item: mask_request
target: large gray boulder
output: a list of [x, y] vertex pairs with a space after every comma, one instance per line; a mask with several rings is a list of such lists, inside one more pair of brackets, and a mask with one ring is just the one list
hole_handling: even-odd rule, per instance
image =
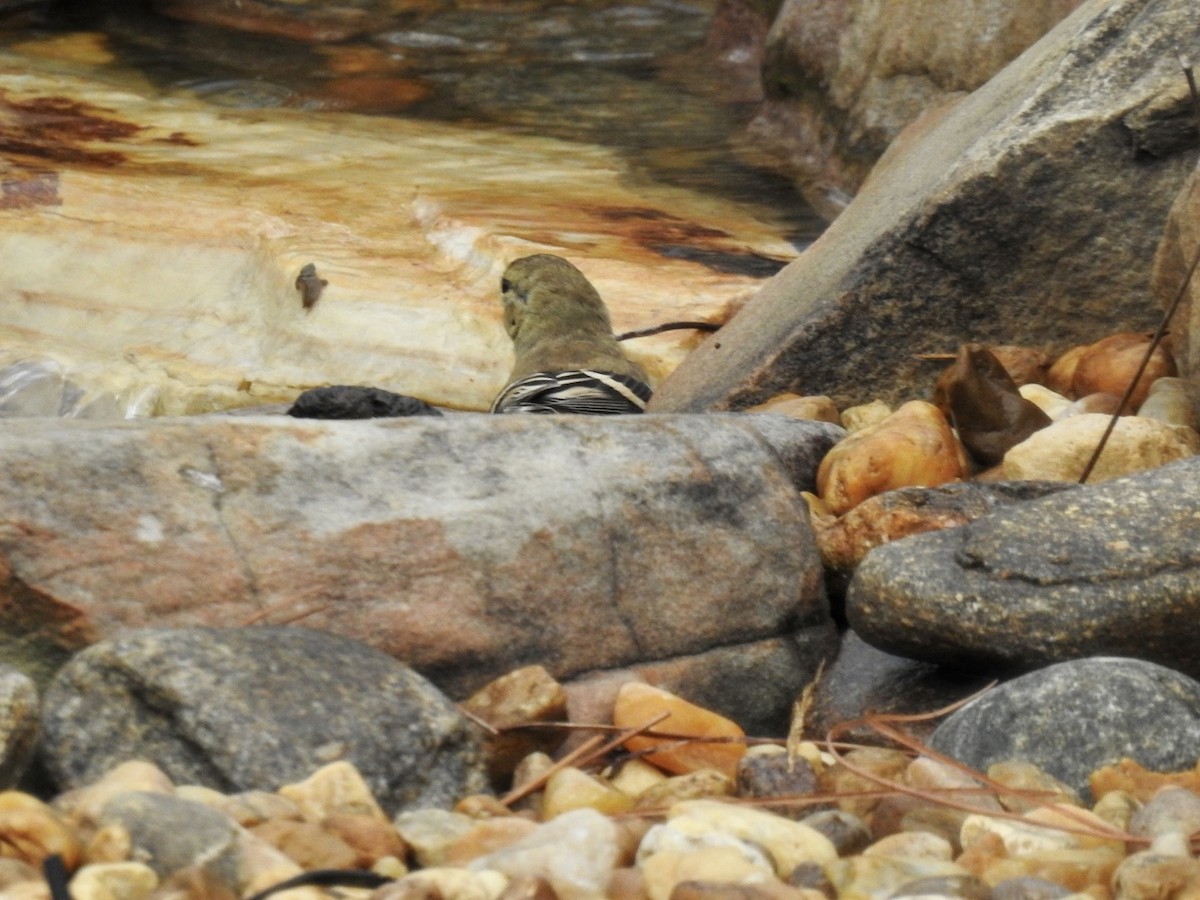
[[914, 357], [917, 353], [951, 351], [966, 340], [1003, 344], [1030, 341], [1058, 346], [1089, 341], [1116, 330], [1152, 328], [1159, 316], [1149, 293], [1151, 265], [1167, 211], [1196, 160], [1198, 138], [1179, 56], [1200, 44], [1200, 19], [1191, 0], [1090, 0], [969, 97], [918, 120], [897, 139], [850, 206], [807, 251], [767, 283], [732, 321], [693, 352], [659, 388], [650, 408], [673, 412], [746, 407], [783, 391], [829, 395], [841, 405], [880, 397], [894, 402], [928, 391], [940, 367]]
[[1029, 669], [1079, 657], [1117, 655], [1154, 661], [1195, 677], [1200, 674], [1200, 540], [1200, 457], [1192, 457], [1159, 468], [1000, 509], [962, 527], [906, 538], [869, 551], [849, 585], [846, 604], [848, 621], [864, 640], [892, 654], [979, 670]]
[[[800, 490], [811, 489], [817, 463], [842, 429], [772, 416], [563, 417], [464, 415], [406, 420], [300, 421], [279, 417], [168, 419], [109, 425], [68, 420], [13, 420], [0, 435], [0, 463], [9, 480], [0, 497], [0, 597], [10, 611], [2, 649], [15, 659], [68, 650], [139, 627], [300, 623], [364, 641], [409, 664], [456, 698], [518, 666], [540, 662], [557, 677], [640, 664], [662, 665], [744, 645], [803, 676], [817, 664], [813, 654], [796, 652], [810, 631], [828, 634], [830, 624], [819, 559]], [[777, 707], [788, 708], [792, 684], [762, 686]], [[726, 652], [729, 678], [752, 677]]]

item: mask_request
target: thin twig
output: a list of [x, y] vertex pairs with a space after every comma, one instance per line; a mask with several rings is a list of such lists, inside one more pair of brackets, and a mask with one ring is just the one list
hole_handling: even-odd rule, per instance
[[456, 708], [458, 712], [477, 726], [493, 737], [501, 735], [501, 730], [474, 713], [470, 711], [460, 704], [456, 704]]
[[[330, 608], [330, 603], [323, 603], [306, 610], [301, 610], [271, 624], [276, 626], [290, 624], [307, 617], [326, 611]], [[241, 622], [241, 626], [245, 627], [257, 624], [279, 610], [288, 607], [293, 603], [290, 599], [257, 612]]]
[[518, 788], [515, 788], [498, 800], [502, 805], [508, 806], [542, 788], [555, 773], [592, 754], [594, 750], [604, 743], [604, 737], [600, 735], [594, 735], [569, 754], [559, 760], [541, 775]]
[[691, 329], [707, 332], [716, 332], [721, 326], [720, 324], [700, 321], [684, 321], [667, 323], [642, 329], [625, 332], [616, 336], [617, 340], [622, 341], [635, 338], [650, 336], [671, 330]]
[[631, 737], [645, 732], [654, 725], [670, 716], [670, 712], [664, 712], [640, 726], [625, 729], [606, 742], [603, 734], [594, 735], [574, 751], [565, 756], [539, 776], [519, 788], [514, 789], [499, 800], [502, 805], [508, 806], [543, 787], [555, 773], [582, 760], [598, 757], [624, 743]]
[[895, 716], [869, 715], [859, 720], [841, 723], [830, 729], [826, 738], [826, 748], [839, 764], [854, 774], [891, 791], [910, 796], [947, 808], [984, 816], [1019, 821], [1042, 828], [1129, 843], [1148, 844], [1150, 839], [1136, 837], [1118, 829], [1103, 826], [1085, 818], [1087, 811], [1058, 804], [1054, 807], [1063, 817], [1076, 822], [1076, 826], [1064, 824], [1031, 821], [1025, 814], [982, 807], [948, 798], [944, 794], [957, 792], [961, 789], [917, 788], [897, 782], [851, 763], [834, 748], [836, 735], [841, 732], [866, 725], [918, 754], [948, 765], [980, 783], [985, 794], [997, 794], [1035, 800], [1044, 799], [1047, 791], [1014, 789], [937, 752], [891, 725], [892, 721], [915, 721], [941, 715], [974, 699], [977, 694], [945, 709], [917, 716]]
[[[1128, 402], [1152, 358], [1155, 351], [1167, 333], [1170, 323], [1184, 296], [1200, 262], [1200, 246], [1198, 246], [1181, 284], [1158, 327], [1136, 373], [1123, 394], [1117, 408], [1112, 415], [1093, 453], [1079, 478], [1078, 483], [1085, 484], [1097, 463], [1107, 442], [1115, 428], [1119, 417]], [[1188, 84], [1190, 93], [1197, 116], [1198, 127], [1200, 127], [1200, 97], [1191, 65], [1186, 60], [1180, 59]]]

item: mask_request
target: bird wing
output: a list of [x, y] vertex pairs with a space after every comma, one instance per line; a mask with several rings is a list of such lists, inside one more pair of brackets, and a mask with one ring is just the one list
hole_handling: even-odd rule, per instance
[[652, 393], [649, 386], [637, 379], [613, 373], [582, 369], [559, 372], [538, 372], [513, 382], [502, 391], [491, 406], [491, 413], [577, 414], [594, 415], [642, 413]]

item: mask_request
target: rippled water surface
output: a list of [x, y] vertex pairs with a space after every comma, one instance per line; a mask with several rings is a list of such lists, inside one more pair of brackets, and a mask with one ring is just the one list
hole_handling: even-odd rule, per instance
[[0, 36], [8, 45], [71, 31], [100, 32], [118, 59], [104, 66], [111, 77], [133, 72], [167, 92], [187, 90], [215, 104], [245, 108], [283, 106], [443, 120], [601, 144], [621, 150], [635, 170], [660, 181], [694, 188], [750, 205], [800, 247], [823, 227], [786, 180], [739, 163], [728, 141], [753, 111], [753, 104], [730, 97], [723, 73], [704, 46], [715, 0], [532, 2], [525, 0], [335, 0], [323, 3], [276, 0], [159, 0], [152, 4], [76, 2], [22, 17]]

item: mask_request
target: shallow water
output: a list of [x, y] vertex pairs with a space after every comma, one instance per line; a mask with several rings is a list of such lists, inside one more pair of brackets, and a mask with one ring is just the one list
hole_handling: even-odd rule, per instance
[[[0, 36], [5, 46], [72, 32], [100, 32], [117, 59], [98, 67], [106, 77], [147, 79], [163, 92], [189, 91], [213, 104], [243, 108], [280, 106], [432, 119], [598, 144], [618, 149], [644, 177], [707, 192], [751, 206], [799, 248], [810, 242], [824, 226], [785, 179], [740, 163], [729, 148], [729, 139], [752, 113], [755, 104], [728, 98], [725, 76], [704, 46], [714, 0], [670, 0], [546, 2], [466, 0], [460, 2], [347, 0], [318, 4], [264, 0], [250, 4], [161, 0], [150, 8], [124, 3], [69, 3], [11, 20]], [[178, 17], [236, 18], [237, 29]]]
[[[533, 146], [515, 134], [556, 138], [553, 155], [531, 159], [527, 172], [519, 156], [474, 154], [506, 167], [498, 196], [471, 194], [487, 190], [488, 174], [453, 158], [459, 144], [434, 142], [413, 153], [447, 152], [434, 166], [450, 174], [448, 222], [466, 218], [465, 234], [489, 228], [472, 210], [494, 208], [513, 236], [536, 242], [560, 223], [571, 240], [617, 241], [603, 252], [612, 279], [623, 265], [646, 265], [642, 258], [626, 259], [616, 245], [658, 259], [659, 295], [637, 280], [643, 316], [657, 322], [700, 292], [716, 308], [776, 270], [824, 228], [789, 182], [739, 162], [729, 141], [755, 109], [705, 46], [715, 0], [535, 2], [531, 0], [155, 0], [142, 4], [73, 2], [6, 17], [0, 0], [0, 42], [41, 70], [82, 76], [152, 98], [190, 96], [216, 108], [310, 110], [325, 126], [343, 112], [465, 127], [475, 147]], [[148, 367], [174, 386], [195, 356], [214, 371], [232, 362], [203, 340], [193, 347], [169, 324], [176, 312], [164, 308], [162, 321], [130, 310], [128, 320], [109, 320], [98, 344], [75, 345], [56, 358], [55, 310], [91, 309], [95, 316], [113, 315], [126, 299], [102, 310], [70, 284], [51, 287], [34, 278], [45, 316], [15, 316], [15, 331], [45, 338], [38, 352], [19, 339], [0, 358], [0, 416], [59, 415], [105, 418], [165, 414], [152, 377], [128, 387], [108, 385], [110, 360], [125, 359], [120, 385]], [[289, 385], [357, 377], [382, 385], [381, 372], [360, 373], [331, 362], [333, 349], [351, 355], [358, 344], [326, 325], [310, 328], [268, 303], [270, 323], [243, 336], [255, 375], [232, 374], [231, 384], [274, 384], [267, 362], [304, 368]], [[365, 261], [341, 257], [320, 228], [298, 237], [309, 260], [323, 252], [343, 294], [326, 317], [343, 323], [373, 307], [345, 294], [369, 283]], [[472, 375], [463, 384], [484, 384], [498, 355], [486, 348], [488, 317], [467, 302], [460, 318], [443, 324], [474, 349]], [[399, 334], [360, 353], [367, 360], [405, 360], [414, 340]], [[664, 368], [687, 350], [689, 337], [677, 331], [649, 350]], [[653, 200], [662, 186], [687, 188], [687, 211], [658, 212]], [[712, 272], [681, 283], [663, 274], [681, 260]], [[620, 245], [622, 227], [603, 218], [629, 218], [637, 239]], [[617, 187], [595, 210], [591, 185], [602, 182]], [[214, 310], [229, 305], [223, 293], [210, 315], [219, 334], [228, 324]], [[206, 276], [179, 296], [212, 290]], [[341, 204], [366, 216], [363, 203], [338, 196]], [[391, 191], [407, 172], [380, 183]], [[378, 297], [390, 298], [393, 288], [381, 281]], [[464, 352], [444, 350], [446, 366]], [[259, 344], [274, 348], [259, 362]], [[564, 207], [564, 196], [585, 198]], [[310, 368], [325, 361], [336, 371]], [[299, 358], [286, 364], [284, 348]]]

